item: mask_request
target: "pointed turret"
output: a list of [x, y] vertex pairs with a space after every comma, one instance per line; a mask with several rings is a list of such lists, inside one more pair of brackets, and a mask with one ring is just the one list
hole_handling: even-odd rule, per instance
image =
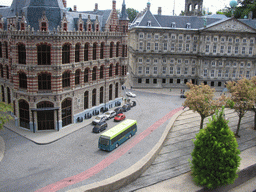
[[126, 11], [126, 7], [125, 0], [123, 0], [122, 8], [119, 20], [129, 20], [128, 15]]

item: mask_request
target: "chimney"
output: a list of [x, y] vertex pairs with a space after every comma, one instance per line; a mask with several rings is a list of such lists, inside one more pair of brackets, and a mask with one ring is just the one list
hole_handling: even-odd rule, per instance
[[147, 4], [147, 10], [150, 11], [150, 5], [151, 5], [149, 1]]
[[95, 7], [94, 11], [97, 11], [98, 9], [98, 3], [95, 3]]
[[76, 13], [77, 9], [77, 6], [75, 4], [74, 6], [74, 10]]
[[62, 0], [63, 2], [64, 7], [66, 8], [66, 0]]
[[112, 10], [116, 10], [116, 0], [113, 0], [112, 5]]
[[158, 7], [158, 15], [161, 15], [162, 13], [162, 8], [160, 7]]

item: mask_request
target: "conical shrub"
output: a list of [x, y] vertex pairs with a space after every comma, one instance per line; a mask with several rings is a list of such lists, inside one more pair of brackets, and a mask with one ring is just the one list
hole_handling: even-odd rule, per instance
[[228, 121], [224, 119], [223, 115], [224, 113], [224, 107], [220, 112], [216, 111], [215, 116], [214, 114], [211, 121], [210, 119], [206, 128], [201, 130], [196, 136], [196, 140], [193, 140], [194, 144], [194, 149], [192, 153], [192, 161], [190, 161], [191, 165], [192, 175], [195, 182], [199, 185], [205, 186], [210, 189], [220, 186], [228, 184], [232, 184], [238, 176], [237, 174], [238, 168], [240, 164], [240, 156], [239, 158], [240, 151], [237, 149], [238, 147], [237, 141], [233, 133], [230, 129], [228, 125]]

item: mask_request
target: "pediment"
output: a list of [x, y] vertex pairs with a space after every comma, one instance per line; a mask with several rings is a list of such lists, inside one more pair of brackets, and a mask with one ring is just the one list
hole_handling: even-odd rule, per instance
[[239, 21], [235, 19], [231, 19], [215, 24], [204, 29], [206, 31], [217, 31], [234, 32], [248, 32], [255, 33], [256, 31], [256, 30], [245, 24], [240, 21]]

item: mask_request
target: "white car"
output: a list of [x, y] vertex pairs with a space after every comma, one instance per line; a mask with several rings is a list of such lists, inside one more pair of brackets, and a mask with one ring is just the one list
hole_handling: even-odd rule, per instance
[[92, 125], [93, 123], [94, 125], [100, 123], [101, 122], [105, 122], [107, 119], [106, 115], [102, 114], [104, 115], [99, 115], [92, 121]]
[[108, 111], [103, 114], [107, 117], [105, 118], [109, 119], [112, 118], [116, 116], [116, 112], [111, 110], [112, 111]]
[[126, 95], [129, 97], [131, 97], [135, 98], [136, 96], [137, 95], [131, 92], [126, 92]]

